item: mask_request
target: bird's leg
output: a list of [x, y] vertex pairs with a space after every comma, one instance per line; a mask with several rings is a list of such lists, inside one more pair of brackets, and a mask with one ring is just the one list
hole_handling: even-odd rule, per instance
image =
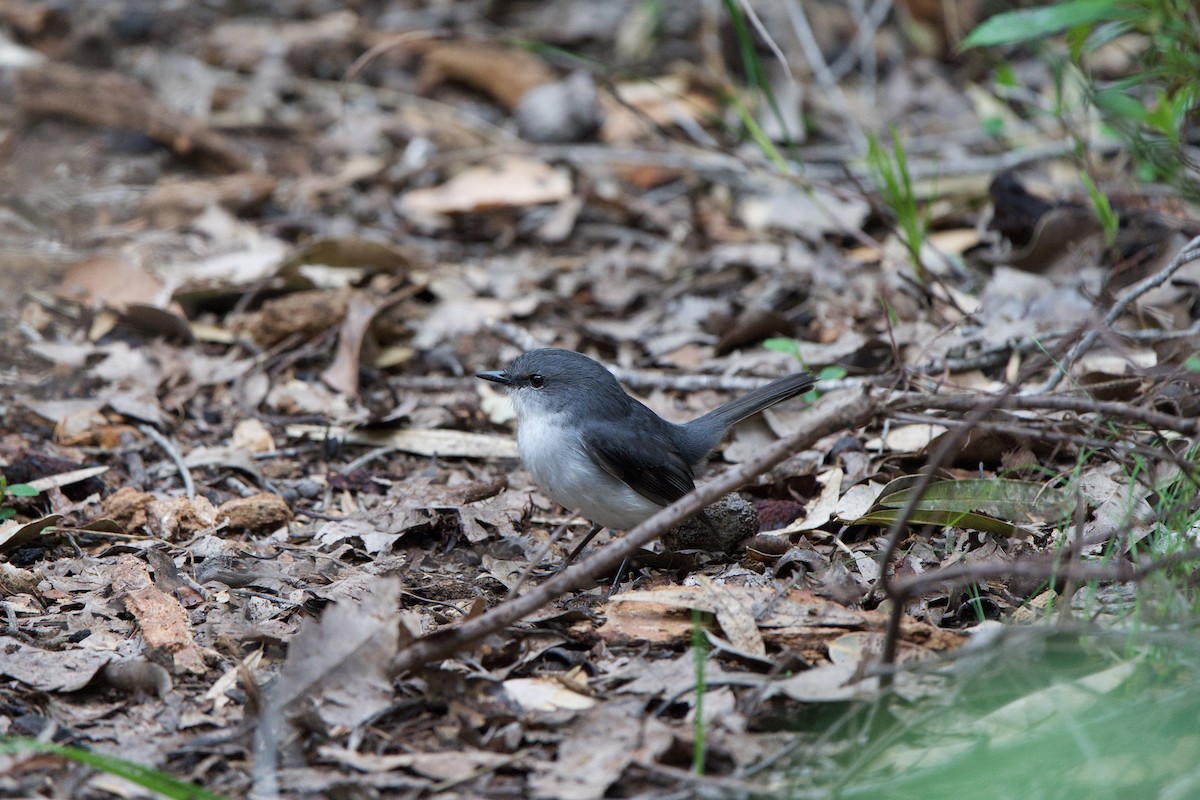
[[509, 598], [515, 597], [518, 591], [532, 574], [555, 543], [564, 535], [573, 519], [568, 517], [552, 533], [548, 541], [539, 549], [508, 593]]
[[570, 553], [559, 568], [560, 571], [568, 567], [586, 546], [604, 527], [593, 523], [593, 526], [583, 539]]
[[628, 555], [621, 563], [618, 568], [613, 581], [603, 599], [606, 601], [618, 590], [621, 578], [629, 561]]

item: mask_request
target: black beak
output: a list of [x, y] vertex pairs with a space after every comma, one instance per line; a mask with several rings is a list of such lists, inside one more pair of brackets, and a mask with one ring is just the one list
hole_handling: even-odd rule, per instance
[[506, 371], [487, 371], [478, 373], [475, 377], [507, 386], [511, 386], [513, 382]]

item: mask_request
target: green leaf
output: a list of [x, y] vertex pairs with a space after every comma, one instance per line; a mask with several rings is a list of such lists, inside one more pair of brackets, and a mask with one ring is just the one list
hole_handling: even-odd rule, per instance
[[22, 483], [9, 485], [7, 488], [7, 493], [14, 496], [27, 497], [32, 497], [37, 496], [40, 492], [32, 486]]
[[1116, 0], [1072, 0], [1064, 3], [1043, 7], [1019, 10], [997, 15], [986, 20], [974, 29], [962, 43], [962, 49], [993, 46], [1032, 41], [1061, 33], [1075, 27], [1092, 25], [1096, 23], [1130, 18], [1131, 12], [1125, 4]]
[[1091, 177], [1086, 172], [1081, 174], [1081, 179], [1092, 203], [1093, 208], [1105, 231], [1105, 243], [1107, 247], [1112, 247], [1116, 241], [1119, 225], [1119, 215], [1114, 211], [1108, 198], [1095, 184]]
[[790, 354], [795, 353], [798, 349], [798, 344], [794, 339], [779, 337], [769, 338], [763, 341], [763, 345], [766, 349], [778, 352]]
[[[1041, 483], [1006, 479], [937, 480], [928, 486], [916, 506], [918, 510], [977, 513], [1015, 521], [1045, 521], [1055, 524], [1069, 517], [1074, 507], [1072, 499], [1060, 490], [1048, 487]], [[894, 487], [895, 480], [881, 494], [872, 509], [885, 508], [901, 508], [908, 502], [915, 486]]]
[[805, 363], [800, 351], [799, 344], [795, 339], [783, 337], [776, 337], [764, 340], [763, 347], [769, 350], [785, 354], [795, 358], [803, 366]]
[[1192, 372], [1200, 372], [1200, 355], [1193, 355], [1184, 360], [1183, 369]]
[[[911, 525], [931, 525], [940, 527], [967, 528], [1009, 537], [1026, 538], [1033, 536], [1032, 531], [995, 518], [970, 512], [927, 510], [914, 510], [908, 520]], [[886, 528], [891, 526], [899, 516], [900, 508], [881, 510], [869, 513], [853, 521], [851, 525], [873, 525]]]
[[[965, 528], [1011, 537], [1029, 537], [1033, 532], [1014, 521], [1045, 521], [1056, 523], [1068, 518], [1073, 508], [1072, 499], [1059, 490], [1034, 482], [999, 479], [969, 479], [965, 480], [940, 480], [929, 484], [916, 504], [909, 520], [910, 524]], [[905, 475], [890, 482], [867, 513], [852, 523], [887, 527], [894, 523], [907, 504], [921, 479], [920, 475]]]
[[847, 369], [841, 366], [831, 365], [822, 368], [818, 373], [818, 380], [839, 380], [846, 377], [848, 373]]
[[195, 785], [178, 780], [170, 775], [127, 760], [90, 751], [22, 737], [0, 737], [0, 753], [11, 754], [22, 752], [34, 752], [47, 753], [70, 759], [102, 771], [128, 780], [146, 789], [175, 800], [226, 800], [220, 795], [215, 794]]

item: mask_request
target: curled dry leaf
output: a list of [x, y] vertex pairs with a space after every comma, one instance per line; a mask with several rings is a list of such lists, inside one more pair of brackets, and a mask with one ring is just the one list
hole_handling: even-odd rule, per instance
[[591, 708], [596, 705], [596, 699], [570, 689], [554, 677], [547, 676], [532, 678], [515, 678], [504, 681], [502, 685], [505, 693], [516, 706], [527, 712], [576, 711]]

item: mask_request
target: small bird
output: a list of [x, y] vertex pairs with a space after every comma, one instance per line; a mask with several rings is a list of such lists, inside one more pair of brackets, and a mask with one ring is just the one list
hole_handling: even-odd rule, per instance
[[798, 373], [774, 381], [683, 425], [670, 423], [626, 393], [614, 376], [594, 359], [569, 350], [546, 348], [529, 351], [516, 358], [505, 370], [480, 372], [476, 377], [504, 385], [514, 405], [518, 421], [518, 446], [522, 463], [545, 494], [564, 507], [589, 519], [596, 526], [568, 558], [568, 563], [603, 526], [617, 531], [630, 529], [694, 489], [694, 468], [703, 462], [734, 424], [760, 411], [809, 390], [817, 381], [812, 374]]

